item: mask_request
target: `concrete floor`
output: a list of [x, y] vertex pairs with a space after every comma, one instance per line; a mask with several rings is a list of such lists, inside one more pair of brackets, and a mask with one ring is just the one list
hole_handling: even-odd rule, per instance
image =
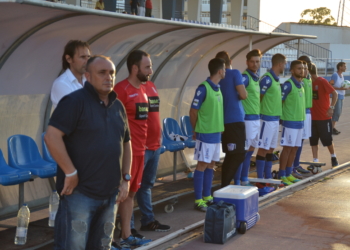
[[[326, 181], [319, 182], [315, 185], [310, 186], [303, 190], [293, 193], [295, 190], [288, 193], [290, 196], [276, 203], [272, 203], [260, 211], [261, 219], [258, 223], [244, 235], [237, 235], [224, 245], [204, 244], [202, 240], [200, 228], [153, 249], [257, 249], [350, 249], [350, 173], [347, 171]], [[53, 249], [53, 243], [38, 248], [34, 246], [53, 240], [53, 229], [47, 226], [48, 211], [45, 209], [31, 213], [31, 220], [29, 228], [27, 244], [23, 246], [15, 246], [13, 242], [15, 233], [16, 217], [0, 221], [0, 223], [12, 227], [8, 229], [0, 227], [0, 248], [5, 250], [30, 249]], [[156, 217], [161, 223], [171, 225], [171, 231], [159, 233], [153, 232], [142, 232], [146, 237], [154, 240], [159, 239], [185, 227], [204, 219], [206, 214], [193, 210], [193, 193], [179, 198], [179, 203], [175, 205], [175, 209], [173, 213], [168, 214], [164, 212], [165, 203], [154, 206]], [[336, 127], [341, 131], [340, 135], [334, 136], [334, 140], [337, 156], [340, 164], [350, 161], [349, 147], [350, 131], [350, 100], [348, 96], [345, 100], [341, 120]], [[330, 168], [330, 156], [327, 149], [321, 146], [319, 150], [319, 158], [321, 162], [326, 162], [325, 170]], [[312, 161], [311, 149], [306, 139], [304, 146], [301, 159], [305, 161]], [[139, 219], [140, 215], [138, 210], [135, 214], [136, 220], [136, 228], [140, 228]], [[115, 236], [120, 232], [116, 231]]]

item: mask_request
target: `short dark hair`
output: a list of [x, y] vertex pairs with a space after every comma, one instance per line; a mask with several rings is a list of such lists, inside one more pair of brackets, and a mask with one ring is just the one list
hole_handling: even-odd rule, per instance
[[224, 69], [226, 68], [222, 66], [226, 63], [225, 62], [223, 59], [219, 58], [214, 58], [209, 61], [208, 67], [210, 74], [210, 76], [212, 76], [218, 73], [219, 70]]
[[73, 58], [76, 52], [77, 48], [81, 47], [85, 48], [85, 47], [89, 49], [90, 52], [90, 49], [89, 44], [80, 40], [71, 40], [65, 45], [64, 49], [64, 52], [62, 58], [62, 66], [63, 70], [70, 68], [70, 64], [68, 63], [66, 59], [66, 55], [67, 55], [71, 58]]
[[95, 56], [91, 56], [88, 60], [86, 66], [86, 71], [89, 71], [89, 66], [98, 58], [104, 59], [108, 61], [111, 61], [112, 62], [110, 58], [111, 57], [109, 57], [102, 55], [93, 55]]
[[274, 66], [278, 64], [286, 61], [286, 57], [282, 54], [278, 53], [274, 55], [273, 54], [272, 61], [272, 65]]
[[345, 62], [339, 62], [337, 65], [337, 70], [339, 70], [339, 68], [346, 64]]
[[250, 57], [253, 57], [259, 56], [261, 58], [262, 56], [261, 51], [259, 49], [255, 49], [253, 50], [252, 50], [249, 52], [248, 53], [246, 56], [247, 61], [248, 61], [252, 58]]
[[307, 63], [311, 63], [312, 62], [309, 56], [305, 55], [303, 55], [301, 56], [297, 59], [303, 61]]
[[295, 60], [291, 62], [290, 70], [291, 70], [297, 65], [303, 64], [303, 62], [299, 60]]
[[142, 60], [143, 56], [150, 57], [150, 55], [144, 51], [140, 50], [133, 50], [128, 56], [127, 60], [127, 64], [128, 72], [131, 73], [132, 67], [133, 65], [137, 65], [139, 68], [140, 64], [141, 60]]
[[309, 73], [312, 75], [317, 75], [317, 68], [315, 64], [314, 63], [310, 63]]
[[230, 61], [231, 61], [227, 51], [221, 51], [217, 53], [215, 57], [216, 58], [224, 59], [223, 60], [224, 62], [226, 67], [230, 67], [231, 63]]

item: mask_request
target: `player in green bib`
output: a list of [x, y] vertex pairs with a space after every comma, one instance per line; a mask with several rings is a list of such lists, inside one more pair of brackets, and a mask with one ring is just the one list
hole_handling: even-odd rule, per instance
[[249, 97], [242, 101], [243, 107], [244, 107], [245, 115], [244, 119], [246, 132], [246, 149], [248, 150], [245, 155], [245, 158], [243, 162], [237, 170], [234, 180], [235, 185], [249, 185], [248, 177], [250, 165], [251, 158], [254, 151], [258, 146], [259, 139], [260, 123], [260, 91], [258, 69], [259, 71], [262, 54], [259, 49], [254, 49], [249, 52], [246, 56], [246, 62], [247, 68], [242, 74], [242, 79]]
[[293, 76], [282, 85], [282, 99], [283, 103], [281, 120], [283, 125], [281, 138], [281, 142], [280, 144], [283, 148], [280, 158], [280, 162], [279, 177], [282, 181], [284, 185], [290, 185], [300, 180], [291, 175], [296, 152], [301, 145], [305, 115], [305, 93], [302, 85], [302, 81], [304, 74], [304, 69], [302, 61], [296, 60], [291, 63], [290, 71]]
[[309, 57], [304, 55], [298, 58], [299, 61], [300, 59], [303, 63], [304, 71], [302, 82], [305, 94], [305, 98], [306, 116], [304, 122], [303, 134], [302, 139], [301, 147], [299, 147], [294, 160], [293, 167], [292, 175], [297, 178], [302, 179], [311, 176], [312, 174], [311, 172], [303, 168], [300, 164], [300, 158], [303, 146], [303, 143], [304, 139], [309, 139], [310, 136], [311, 138], [311, 123], [312, 121], [310, 108], [312, 107], [312, 82], [308, 67], [311, 66], [311, 61]]
[[210, 60], [208, 67], [210, 72], [210, 77], [205, 81], [200, 84], [196, 90], [192, 103], [190, 111], [190, 121], [195, 133], [193, 137], [196, 141], [194, 156], [194, 160], [198, 161], [193, 179], [194, 185], [195, 200], [194, 207], [197, 210], [204, 212], [207, 210], [207, 206], [213, 202], [213, 198], [211, 195], [211, 191], [213, 176], [213, 169], [216, 161], [220, 161], [221, 134], [224, 130], [224, 122], [223, 99], [219, 83], [225, 76], [225, 64], [223, 60], [218, 58]]

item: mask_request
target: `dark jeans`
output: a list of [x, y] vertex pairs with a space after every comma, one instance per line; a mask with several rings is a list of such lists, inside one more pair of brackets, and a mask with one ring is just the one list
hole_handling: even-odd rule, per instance
[[76, 190], [72, 194], [61, 199], [55, 221], [55, 233], [54, 237], [55, 243], [54, 250], [80, 250], [89, 249], [93, 250], [98, 249], [110, 249], [115, 225], [115, 221], [118, 205], [117, 207], [116, 201], [118, 192], [104, 200], [98, 200], [88, 197]]
[[[141, 225], [145, 226], [155, 220], [152, 205], [152, 200], [151, 189], [153, 188], [156, 178], [161, 148], [154, 151], [150, 150], [146, 150], [145, 153], [144, 164], [144, 168], [141, 185], [139, 189], [136, 194], [137, 201], [142, 215], [141, 218]], [[131, 228], [134, 228], [134, 216], [132, 216], [131, 223]]]

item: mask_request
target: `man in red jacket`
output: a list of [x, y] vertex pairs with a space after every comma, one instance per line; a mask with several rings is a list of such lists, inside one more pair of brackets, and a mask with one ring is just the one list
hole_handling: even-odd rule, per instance
[[152, 17], [152, 0], [146, 0], [146, 5], [145, 3], [146, 11], [145, 16], [148, 17]]

